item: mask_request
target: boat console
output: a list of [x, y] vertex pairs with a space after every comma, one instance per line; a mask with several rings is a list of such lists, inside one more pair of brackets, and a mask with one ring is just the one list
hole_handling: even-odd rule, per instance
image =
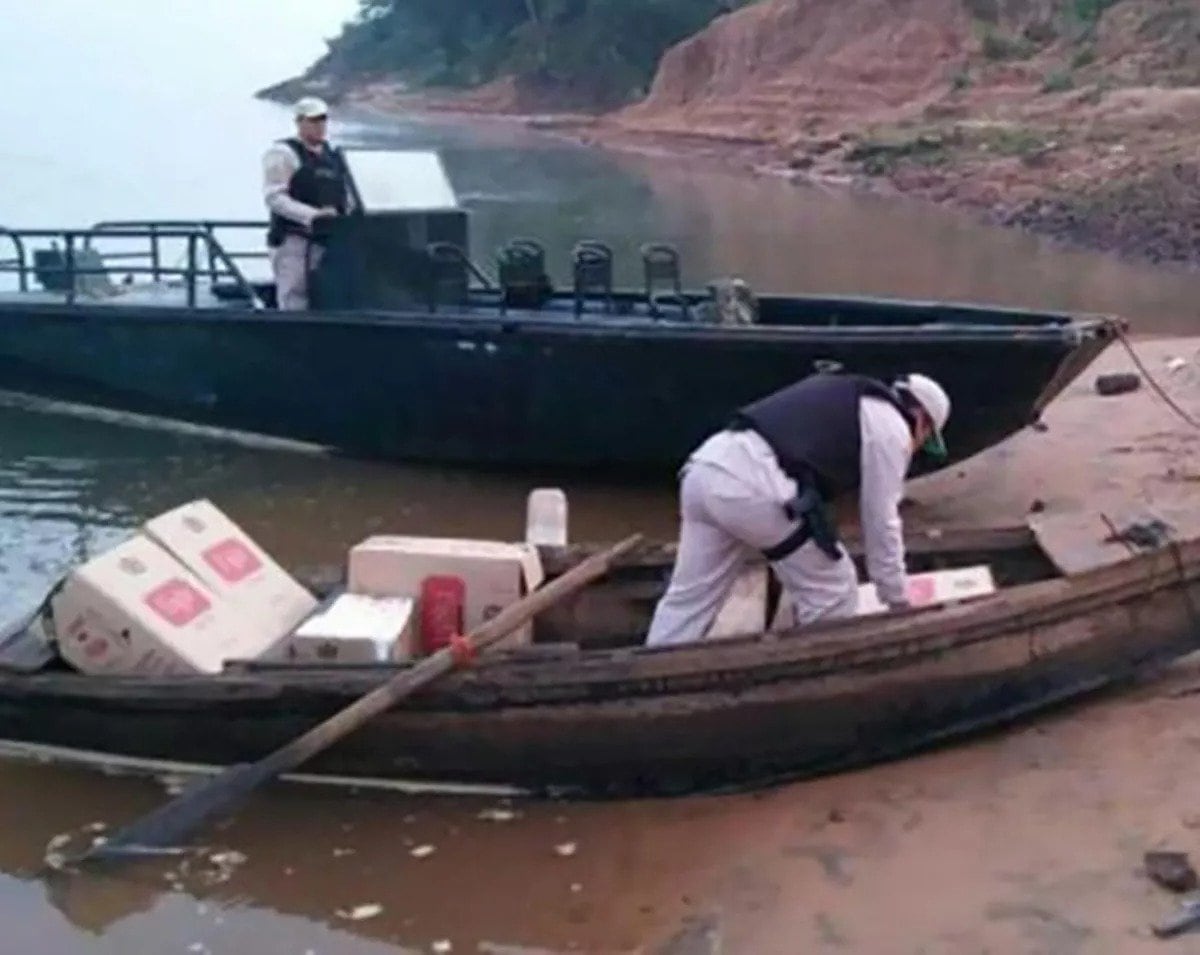
[[[496, 251], [494, 280], [483, 273], [470, 259], [469, 216], [460, 204], [439, 157], [435, 152], [343, 149], [357, 207], [354, 213], [329, 222], [325, 253], [314, 273], [310, 298], [315, 309], [408, 309], [425, 306], [434, 311], [485, 303], [501, 310], [542, 310], [555, 303], [555, 292], [546, 267], [546, 249], [537, 240], [517, 236]], [[607, 315], [632, 313], [634, 304], [614, 291], [614, 253], [609, 245], [591, 238], [577, 242], [570, 253], [571, 286], [559, 293], [576, 317], [587, 311]], [[641, 248], [645, 292], [637, 310], [652, 317], [698, 318], [683, 291], [679, 254], [672, 246], [653, 242]], [[716, 321], [722, 313], [716, 308], [711, 315]]]

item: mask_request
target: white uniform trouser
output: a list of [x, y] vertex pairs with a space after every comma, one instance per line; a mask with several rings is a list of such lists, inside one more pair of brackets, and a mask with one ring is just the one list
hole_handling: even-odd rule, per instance
[[[797, 527], [781, 509], [786, 496], [780, 495], [781, 472], [775, 476], [750, 467], [739, 473], [701, 459], [687, 463], [680, 488], [681, 524], [677, 557], [669, 587], [657, 606], [646, 642], [649, 647], [679, 644], [703, 639], [746, 561], [784, 540]], [[811, 541], [772, 565], [787, 598], [792, 601], [797, 625], [850, 616], [857, 608], [857, 575], [853, 561], [844, 551], [840, 560], [832, 561]]]
[[306, 310], [308, 306], [308, 269], [315, 269], [319, 263], [324, 250], [321, 245], [313, 244], [309, 253], [310, 240], [297, 234], [287, 234], [280, 245], [269, 250], [268, 255], [275, 281], [278, 308], [282, 310]]

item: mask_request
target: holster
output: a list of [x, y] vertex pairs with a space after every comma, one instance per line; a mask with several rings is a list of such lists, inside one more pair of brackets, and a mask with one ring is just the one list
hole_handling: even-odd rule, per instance
[[784, 503], [783, 508], [789, 519], [798, 522], [798, 528], [777, 544], [763, 551], [764, 557], [773, 562], [786, 558], [811, 540], [833, 562], [841, 560], [843, 553], [839, 543], [835, 524], [820, 493], [812, 485], [798, 485], [798, 494], [793, 500]]
[[[817, 480], [809, 467], [781, 458], [776, 451], [776, 456], [783, 471], [797, 482], [797, 496], [792, 500], [784, 503], [783, 508], [789, 519], [798, 523], [798, 527], [779, 543], [762, 551], [765, 558], [773, 562], [786, 558], [812, 539], [820, 550], [833, 562], [841, 560], [843, 553], [839, 545], [836, 526], [817, 487]], [[725, 428], [730, 431], [753, 430], [752, 424], [736, 413]]]

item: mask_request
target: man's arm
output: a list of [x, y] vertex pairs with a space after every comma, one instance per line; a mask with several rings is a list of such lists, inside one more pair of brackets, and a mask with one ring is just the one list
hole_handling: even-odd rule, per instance
[[898, 511], [911, 458], [911, 433], [900, 414], [883, 400], [867, 397], [860, 402], [861, 462], [860, 514], [868, 574], [883, 602], [893, 609], [907, 607], [905, 552], [902, 520]]
[[290, 180], [298, 165], [298, 161], [292, 149], [284, 144], [276, 144], [267, 151], [263, 158], [264, 188], [264, 200], [269, 210], [287, 219], [309, 228], [321, 210], [292, 198], [287, 192]]

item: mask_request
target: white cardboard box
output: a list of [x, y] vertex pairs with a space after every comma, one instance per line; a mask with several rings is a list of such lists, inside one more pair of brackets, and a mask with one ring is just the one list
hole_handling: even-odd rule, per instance
[[416, 648], [414, 611], [415, 603], [411, 598], [378, 598], [355, 594], [341, 594], [326, 607], [311, 616], [270, 651], [269, 659], [289, 663], [328, 664], [377, 663], [406, 660], [414, 655]]
[[[949, 569], [909, 575], [907, 583], [907, 596], [912, 607], [916, 608], [987, 595], [995, 591], [995, 584], [989, 566], [979, 565], [970, 567]], [[869, 583], [859, 586], [857, 615], [862, 616], [886, 612], [886, 606], [879, 600], [874, 584]]]
[[[984, 596], [996, 590], [993, 577], [987, 564], [969, 567], [949, 569], [908, 575], [907, 596], [912, 606], [916, 608]], [[859, 586], [856, 616], [867, 616], [886, 612], [887, 608], [879, 599], [874, 584], [868, 582]], [[777, 631], [785, 630], [794, 625], [794, 607], [784, 593], [770, 629]]]
[[[350, 550], [348, 562], [348, 592], [378, 597], [407, 597], [419, 602], [422, 583], [430, 575], [448, 575], [460, 577], [465, 584], [464, 631], [473, 629], [538, 586], [543, 581], [543, 570], [537, 550], [531, 545], [465, 539], [393, 536], [372, 536]], [[532, 642], [532, 621], [515, 631], [502, 645], [526, 644]]]
[[144, 534], [171, 553], [210, 588], [244, 610], [256, 627], [278, 639], [290, 632], [319, 606], [316, 598], [297, 582], [239, 527], [208, 500], [196, 500], [155, 517], [144, 524]]
[[55, 636], [62, 656], [80, 671], [91, 674], [177, 675], [220, 672], [227, 659], [259, 657], [278, 637], [249, 626], [241, 613], [207, 587], [161, 547], [139, 534], [70, 572], [51, 602]]
[[745, 567], [735, 582], [704, 639], [712, 640], [761, 633], [766, 627], [768, 570], [767, 565], [750, 565]]

